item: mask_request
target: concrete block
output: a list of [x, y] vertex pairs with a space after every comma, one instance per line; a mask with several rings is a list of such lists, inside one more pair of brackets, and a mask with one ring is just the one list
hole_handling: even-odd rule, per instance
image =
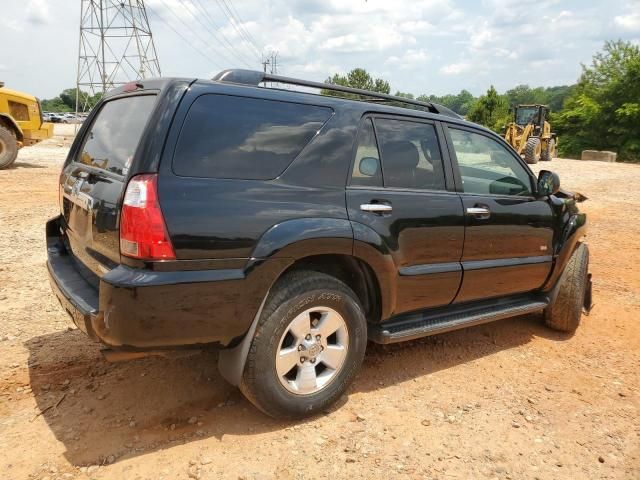
[[582, 153], [581, 160], [601, 161], [606, 162], [616, 162], [617, 154], [616, 152], [607, 151], [585, 150]]

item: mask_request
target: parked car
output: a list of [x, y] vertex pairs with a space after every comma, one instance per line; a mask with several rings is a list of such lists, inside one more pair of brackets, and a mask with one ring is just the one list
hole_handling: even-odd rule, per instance
[[[78, 328], [107, 347], [105, 357], [114, 360], [204, 346], [220, 347], [219, 368], [224, 378], [238, 387], [260, 409], [273, 417], [301, 417], [321, 411], [342, 395], [361, 365], [368, 340], [379, 343], [399, 342], [527, 313], [542, 312], [547, 326], [565, 332], [573, 332], [592, 303], [585, 216], [576, 206], [576, 195], [560, 190], [558, 175], [544, 170], [537, 176], [502, 138], [438, 105], [376, 93], [241, 70], [229, 70], [211, 80], [161, 79], [129, 84], [108, 93], [92, 111], [76, 137], [60, 175], [60, 214], [46, 225], [48, 267], [52, 288]], [[377, 100], [369, 102], [259, 86], [261, 82], [279, 82], [307, 88], [324, 88]]]
[[65, 118], [60, 114], [56, 113], [53, 113], [49, 114], [49, 121], [52, 123], [67, 123]]

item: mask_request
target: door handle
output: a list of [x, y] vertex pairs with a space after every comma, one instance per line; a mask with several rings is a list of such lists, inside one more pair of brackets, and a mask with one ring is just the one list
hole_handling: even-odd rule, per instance
[[388, 204], [377, 203], [373, 204], [361, 204], [360, 207], [361, 211], [376, 213], [390, 213], [392, 210], [392, 206]]
[[475, 206], [473, 207], [469, 207], [466, 209], [466, 213], [472, 215], [477, 218], [480, 219], [486, 219], [490, 218], [491, 212], [489, 208], [488, 207], [480, 206]]

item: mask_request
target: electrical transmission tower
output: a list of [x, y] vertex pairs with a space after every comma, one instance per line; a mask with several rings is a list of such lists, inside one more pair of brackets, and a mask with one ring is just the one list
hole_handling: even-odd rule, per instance
[[81, 0], [81, 15], [76, 100], [76, 111], [87, 111], [90, 107], [91, 98], [98, 93], [102, 94], [115, 87], [134, 80], [160, 76], [161, 72], [145, 7], [144, 0]]
[[262, 64], [264, 73], [267, 73], [267, 66], [269, 66], [270, 74], [278, 74], [277, 63], [278, 51], [270, 51], [268, 55], [264, 56], [263, 54], [263, 59]]

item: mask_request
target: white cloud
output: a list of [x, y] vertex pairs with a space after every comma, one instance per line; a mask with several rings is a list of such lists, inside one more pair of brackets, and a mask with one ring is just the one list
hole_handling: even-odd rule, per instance
[[[608, 40], [640, 38], [640, 3], [636, 0], [616, 0], [612, 2], [581, 2], [570, 0], [368, 0], [240, 0], [232, 2], [241, 24], [235, 25], [224, 13], [222, 2], [195, 0], [146, 0], [163, 74], [210, 78], [212, 71], [231, 67], [260, 68], [260, 53], [278, 51], [279, 73], [320, 81], [335, 73], [343, 74], [356, 67], [366, 68], [373, 76], [388, 79], [392, 89], [415, 93], [454, 93], [464, 88], [476, 94], [484, 92], [491, 83], [502, 91], [519, 83], [534, 85], [568, 84], [574, 82], [580, 74], [580, 63], [590, 63], [591, 56]], [[42, 97], [52, 97], [75, 82], [79, 2], [67, 0], [28, 0], [24, 2], [0, 0], [0, 44], [20, 44], [22, 48], [3, 51], [2, 58], [4, 80]], [[260, 52], [256, 52], [238, 32], [237, 26], [249, 32]], [[31, 52], [27, 59], [23, 51]]]
[[[626, 30], [633, 31], [640, 31], [640, 12], [635, 12], [621, 15], [614, 17], [614, 23], [618, 26]], [[640, 5], [637, 6], [640, 8]]]
[[48, 23], [50, 19], [49, 6], [45, 0], [30, 0], [26, 8], [26, 17], [28, 22], [35, 25], [44, 24]]
[[467, 72], [471, 70], [473, 66], [470, 62], [460, 62], [446, 65], [441, 68], [440, 71], [443, 75], [459, 75]]

